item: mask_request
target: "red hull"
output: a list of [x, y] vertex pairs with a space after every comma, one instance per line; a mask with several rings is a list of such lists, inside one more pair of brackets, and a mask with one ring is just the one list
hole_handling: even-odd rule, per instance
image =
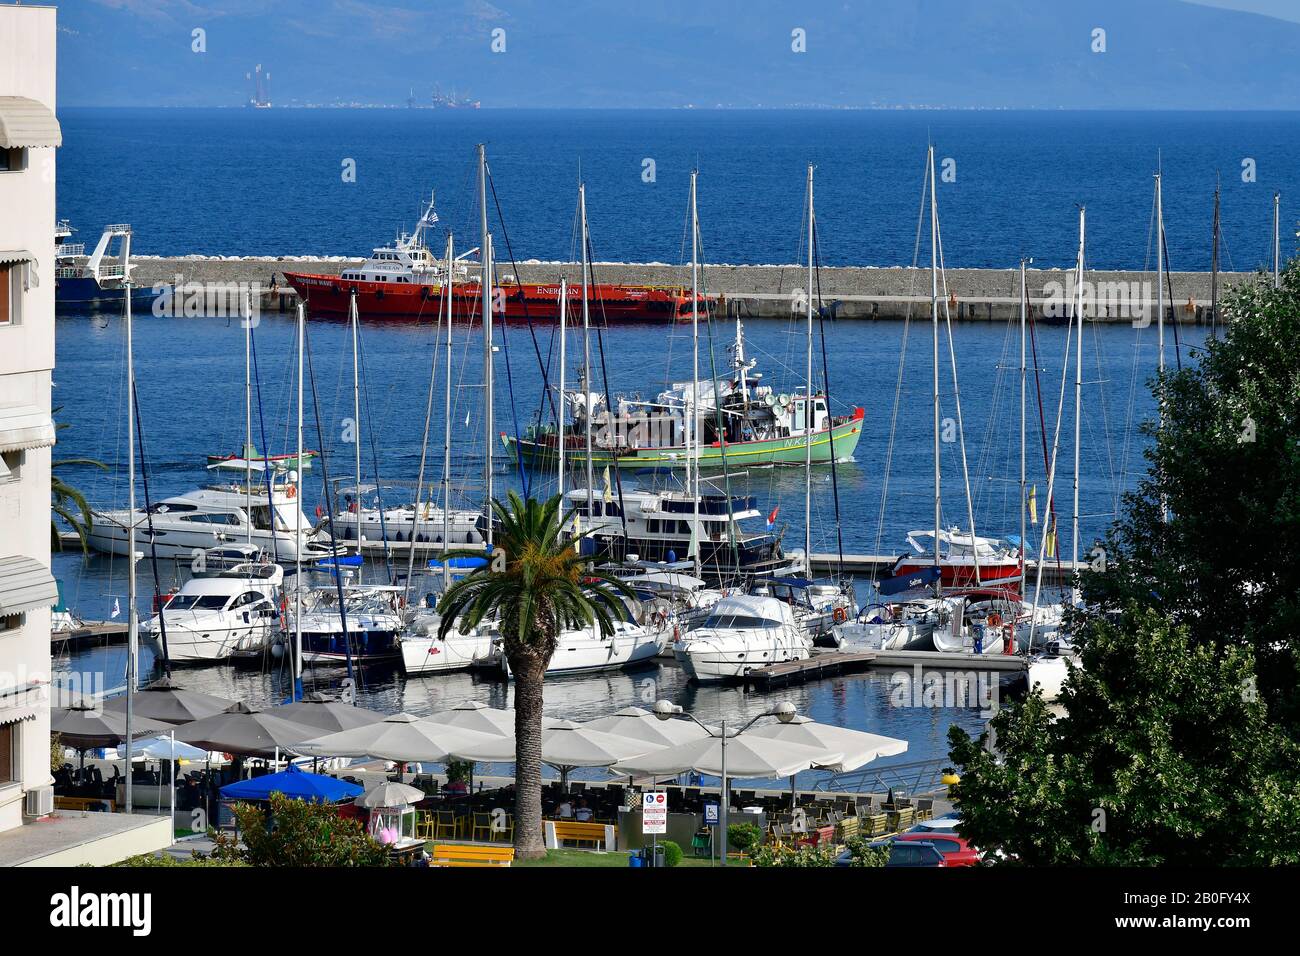
[[[385, 316], [435, 319], [440, 309], [442, 292], [437, 285], [344, 280], [335, 275], [285, 273], [285, 278], [304, 301], [309, 312], [316, 314], [347, 314], [352, 291], [356, 292], [358, 313], [363, 316]], [[612, 320], [652, 322], [670, 322], [691, 318], [691, 296], [676, 289], [644, 286], [594, 285], [589, 288], [590, 312], [593, 321]], [[558, 323], [559, 284], [513, 284], [498, 287], [494, 316], [499, 319]], [[481, 313], [480, 291], [476, 283], [455, 287], [452, 299], [452, 315], [454, 320], [477, 320]], [[581, 315], [582, 291], [579, 285], [568, 288], [571, 318], [577, 320]], [[701, 296], [699, 310], [704, 313], [712, 300]]]
[[[1018, 594], [1019, 580], [1021, 571], [1019, 561], [1011, 561], [979, 565], [979, 582], [976, 581], [974, 566], [965, 564], [955, 565], [941, 562], [940, 567], [941, 576], [940, 583], [945, 590], [979, 587], [986, 587], [994, 583], [1010, 582], [1010, 589]], [[898, 576], [911, 575], [932, 567], [933, 561], [915, 561], [908, 559], [902, 559], [895, 566], [891, 574]]]

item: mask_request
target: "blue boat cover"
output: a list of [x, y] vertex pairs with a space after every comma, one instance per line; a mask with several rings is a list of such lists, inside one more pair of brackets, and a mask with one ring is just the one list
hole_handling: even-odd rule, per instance
[[235, 782], [222, 787], [220, 792], [223, 799], [266, 801], [272, 792], [279, 792], [288, 797], [319, 803], [341, 801], [361, 795], [363, 787], [328, 776], [301, 771], [296, 765], [290, 765], [286, 771]]
[[882, 579], [877, 583], [877, 591], [883, 595], [893, 595], [904, 591], [922, 588], [939, 580], [941, 576], [941, 569], [933, 566], [929, 566], [911, 574], [895, 576]]

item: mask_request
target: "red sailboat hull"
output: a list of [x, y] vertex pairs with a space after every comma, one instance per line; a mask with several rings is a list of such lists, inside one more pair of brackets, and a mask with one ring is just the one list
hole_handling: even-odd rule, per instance
[[[285, 278], [305, 303], [311, 314], [347, 314], [351, 296], [355, 291], [359, 315], [435, 319], [439, 312], [443, 293], [440, 286], [430, 283], [378, 282], [340, 278], [336, 275], [285, 272]], [[689, 319], [692, 311], [690, 294], [674, 288], [604, 284], [589, 286], [589, 310], [593, 322], [612, 321], [667, 322]], [[559, 284], [524, 283], [498, 286], [493, 298], [495, 319], [558, 322]], [[481, 314], [481, 292], [476, 282], [453, 287], [452, 319], [464, 321], [477, 320]], [[579, 285], [568, 288], [571, 318], [580, 315], [583, 294]], [[712, 300], [702, 296], [698, 308], [704, 314]]]

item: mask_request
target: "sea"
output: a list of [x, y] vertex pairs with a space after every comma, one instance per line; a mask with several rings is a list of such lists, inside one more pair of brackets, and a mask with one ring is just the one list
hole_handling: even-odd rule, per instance
[[[1222, 188], [1223, 269], [1253, 270], [1269, 260], [1273, 191], [1282, 192], [1284, 224], [1296, 220], [1296, 114], [1158, 113], [286, 110], [63, 110], [57, 211], [92, 242], [105, 222], [131, 222], [136, 255], [361, 255], [413, 223], [433, 189], [441, 228], [476, 235], [475, 144], [486, 143], [492, 176], [489, 209], [515, 260], [573, 259], [577, 182], [586, 181], [592, 242], [599, 261], [683, 263], [689, 170], [698, 168], [701, 230], [707, 263], [793, 263], [799, 259], [806, 164], [815, 164], [820, 260], [827, 265], [907, 266], [914, 261], [927, 142], [935, 143], [945, 258], [949, 267], [1012, 268], [1023, 255], [1046, 267], [1073, 263], [1078, 203], [1088, 206], [1090, 268], [1152, 268], [1152, 173], [1161, 166], [1170, 263], [1177, 271], [1209, 268], [1213, 188]], [[812, 550], [902, 554], [909, 532], [933, 527], [933, 329], [924, 310], [911, 322], [824, 322], [811, 343], [838, 412], [864, 408], [863, 435], [852, 459], [813, 471]], [[1070, 557], [1077, 473], [1079, 557], [1087, 561], [1145, 472], [1157, 330], [1121, 324], [1089, 327], [1082, 342], [1078, 460], [1074, 454], [1076, 360], [1061, 326], [1039, 326], [1027, 346], [1026, 479], [1036, 495], [1030, 541], [1041, 542], [1052, 458], [1060, 553]], [[811, 717], [910, 741], [895, 763], [944, 758], [950, 725], [978, 732], [990, 713], [988, 696], [923, 702], [903, 674], [847, 675], [772, 692], [690, 685], [671, 660], [641, 670], [547, 681], [547, 713], [581, 719], [668, 697], [707, 721], [748, 719], [785, 698]], [[354, 415], [351, 337], [343, 321], [310, 322], [307, 445], [326, 450], [331, 477], [354, 479], [355, 440], [361, 444], [363, 484], [415, 480], [438, 331], [432, 323], [361, 323], [359, 416]], [[166, 318], [140, 309], [132, 326], [146, 478], [153, 501], [212, 481], [204, 456], [237, 452], [244, 438], [245, 329], [230, 317]], [[942, 521], [994, 536], [1020, 533], [1021, 337], [1018, 323], [962, 323], [940, 331]], [[56, 459], [98, 459], [58, 469], [97, 508], [122, 507], [126, 497], [125, 330], [119, 311], [58, 315], [54, 403], [61, 429]], [[481, 505], [484, 450], [482, 347], [479, 329], [453, 331], [452, 409], [444, 415], [439, 354], [429, 469], [439, 479], [444, 421], [452, 423], [454, 504]], [[631, 324], [592, 335], [594, 375], [609, 395], [649, 398], [691, 373], [690, 329]], [[555, 329], [513, 324], [497, 330], [495, 430], [518, 434], [544, 414], [544, 377], [555, 386]], [[275, 453], [292, 451], [296, 362], [292, 316], [263, 313], [255, 329], [254, 443]], [[379, 710], [426, 713], [470, 699], [507, 706], [511, 685], [480, 674], [405, 679], [397, 672], [361, 675], [358, 701]], [[125, 563], [69, 548], [53, 559], [67, 605], [85, 619], [124, 619]], [[809, 344], [802, 320], [745, 321], [746, 352], [778, 392], [800, 387]], [[787, 467], [734, 473], [731, 490], [754, 495], [790, 548], [804, 543], [804, 473]], [[261, 667], [194, 667], [179, 674], [184, 685], [266, 706], [288, 696], [283, 673], [270, 661]], [[110, 690], [124, 686], [125, 651], [101, 646], [59, 658], [62, 673], [96, 673]], [[550, 494], [555, 476], [520, 473], [495, 447], [494, 486]], [[727, 367], [735, 325], [719, 321], [703, 333], [704, 366]], [[1194, 363], [1207, 332], [1188, 328], [1166, 337], [1167, 365]], [[338, 690], [341, 670], [308, 672], [311, 687]], [[308, 514], [322, 498], [319, 470], [302, 487]], [[142, 565], [140, 611], [149, 612], [150, 570]], [[170, 564], [157, 569], [166, 588], [184, 573]], [[623, 475], [625, 483], [665, 482], [664, 476]], [[387, 573], [378, 561], [364, 572], [377, 581]]]

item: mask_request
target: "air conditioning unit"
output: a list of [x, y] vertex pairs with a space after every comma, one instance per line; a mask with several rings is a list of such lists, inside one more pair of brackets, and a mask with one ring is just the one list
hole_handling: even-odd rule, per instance
[[54, 793], [52, 785], [26, 791], [25, 796], [25, 815], [32, 817], [44, 817], [54, 812]]

